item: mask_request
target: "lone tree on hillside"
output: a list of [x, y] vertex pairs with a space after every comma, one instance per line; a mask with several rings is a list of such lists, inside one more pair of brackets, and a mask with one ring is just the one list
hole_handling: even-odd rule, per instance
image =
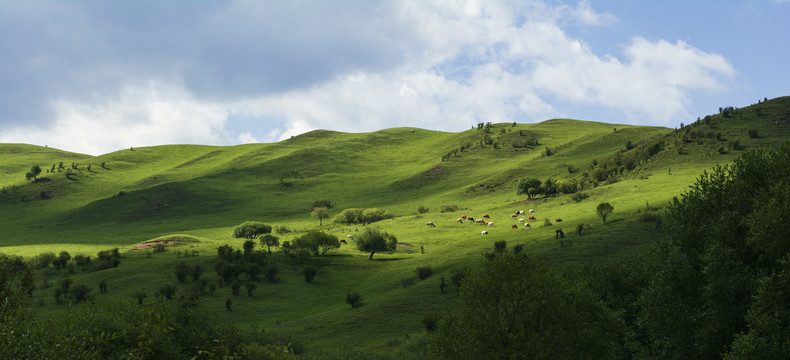
[[32, 179], [37, 180], [37, 176], [41, 173], [41, 169], [39, 165], [33, 165], [28, 173], [26, 173], [26, 179], [29, 180], [32, 178]]
[[271, 254], [271, 246], [279, 247], [279, 239], [277, 236], [270, 234], [263, 234], [259, 239], [261, 246], [267, 246], [269, 254]]
[[328, 218], [329, 216], [327, 207], [318, 207], [314, 208], [311, 214], [312, 217], [320, 219], [319, 220], [319, 226], [322, 226], [322, 220]]
[[368, 252], [370, 253], [369, 261], [371, 260], [376, 251], [394, 251], [397, 245], [397, 241], [396, 237], [385, 232], [382, 232], [377, 229], [370, 228], [366, 228], [362, 234], [356, 238], [356, 246], [359, 251]]
[[235, 238], [243, 238], [252, 240], [257, 238], [263, 234], [271, 233], [272, 227], [263, 223], [255, 221], [247, 221], [238, 226], [234, 229], [233, 236]]
[[535, 178], [528, 179], [520, 179], [516, 185], [517, 194], [522, 195], [520, 194], [525, 194], [529, 197], [527, 198], [531, 198], [535, 195], [539, 194], [541, 191], [541, 186], [542, 182]]
[[603, 202], [598, 205], [596, 209], [598, 216], [602, 218], [603, 222], [606, 223], [606, 219], [612, 212], [614, 208], [611, 204], [607, 202]]

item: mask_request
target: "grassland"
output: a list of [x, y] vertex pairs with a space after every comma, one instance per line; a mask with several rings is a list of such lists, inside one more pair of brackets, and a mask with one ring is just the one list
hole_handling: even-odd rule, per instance
[[[424, 331], [420, 319], [458, 301], [451, 285], [441, 294], [439, 286], [442, 276], [449, 285], [450, 272], [475, 265], [496, 241], [506, 240], [509, 248], [523, 243], [525, 252], [541, 254], [551, 262], [565, 266], [605, 256], [643, 251], [661, 235], [653, 219], [660, 216], [662, 207], [685, 190], [703, 170], [729, 162], [745, 151], [776, 146], [790, 139], [790, 98], [786, 97], [747, 107], [728, 115], [717, 114], [680, 129], [622, 125], [555, 119], [536, 124], [496, 124], [455, 134], [411, 128], [396, 128], [361, 134], [315, 131], [273, 144], [251, 144], [228, 147], [179, 145], [133, 148], [95, 157], [23, 144], [0, 144], [0, 252], [30, 257], [45, 251], [95, 255], [97, 251], [119, 247], [125, 255], [119, 267], [93, 272], [38, 274], [33, 306], [42, 313], [62, 312], [67, 306], [56, 303], [51, 288], [58, 277], [65, 276], [96, 289], [99, 281], [106, 281], [110, 290], [102, 295], [95, 289], [90, 295], [131, 299], [134, 293], [144, 289], [150, 296], [163, 285], [192, 286], [175, 281], [174, 266], [180, 260], [206, 268], [205, 278], [215, 281], [216, 247], [227, 243], [239, 249], [242, 241], [232, 237], [233, 227], [250, 219], [293, 229], [279, 240], [291, 240], [309, 230], [320, 229], [342, 238], [359, 233], [366, 226], [323, 223], [310, 217], [311, 203], [324, 199], [332, 201], [331, 217], [347, 208], [386, 208], [397, 217], [369, 225], [396, 235], [403, 246], [393, 253], [375, 255], [372, 261], [348, 244], [316, 260], [321, 270], [313, 283], [306, 283], [299, 272], [302, 265], [276, 251], [281, 270], [277, 282], [259, 281], [255, 296], [231, 296], [228, 286], [218, 288], [214, 296], [201, 297], [202, 307], [218, 322], [259, 328], [268, 332], [292, 336], [310, 349], [331, 348], [393, 349]], [[570, 194], [529, 199], [515, 193], [514, 182], [525, 177], [579, 181], [606, 162], [615, 163], [658, 143], [661, 150], [607, 181], [588, 182], [581, 191], [588, 197], [576, 202]], [[163, 253], [135, 249], [141, 243], [173, 236], [191, 239], [171, 246]], [[511, 229], [513, 211], [535, 209], [537, 218], [532, 229]], [[455, 222], [463, 213], [478, 218], [486, 212], [497, 225], [482, 237], [483, 226]], [[610, 221], [604, 225], [593, 210], [599, 202], [610, 202], [615, 209]], [[416, 277], [415, 268], [430, 265], [435, 275], [404, 287], [401, 279]], [[366, 305], [352, 310], [344, 301], [347, 292], [360, 292]], [[35, 182], [24, 179], [32, 164], [46, 170]], [[564, 222], [544, 227], [544, 219], [562, 218]], [[566, 237], [562, 247], [555, 230], [562, 229]], [[233, 311], [224, 310], [227, 297], [233, 300]], [[457, 205], [458, 211], [440, 212], [447, 205]], [[436, 228], [424, 227], [427, 220], [436, 223]], [[430, 208], [428, 213], [417, 213], [420, 206]], [[581, 236], [574, 229], [587, 224]]]

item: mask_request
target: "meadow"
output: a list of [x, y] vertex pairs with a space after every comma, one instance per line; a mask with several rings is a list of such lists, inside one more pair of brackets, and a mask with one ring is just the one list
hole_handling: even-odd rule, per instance
[[[0, 144], [0, 253], [31, 258], [46, 252], [94, 256], [100, 251], [118, 248], [122, 256], [118, 266], [90, 272], [77, 267], [37, 270], [31, 307], [39, 314], [57, 314], [69, 308], [69, 299], [57, 301], [53, 293], [59, 278], [66, 277], [93, 288], [88, 297], [132, 300], [141, 290], [152, 303], [159, 288], [173, 284], [179, 291], [195, 287], [195, 280], [177, 281], [174, 268], [181, 262], [204, 269], [202, 278], [218, 286], [214, 293], [200, 296], [199, 307], [217, 323], [252, 328], [299, 343], [307, 352], [325, 349], [362, 349], [374, 351], [411, 351], [409, 345], [425, 336], [423, 318], [459, 303], [451, 275], [480, 264], [497, 242], [505, 241], [509, 250], [520, 244], [524, 253], [538, 255], [554, 266], [570, 269], [594, 260], [646, 252], [663, 234], [660, 227], [666, 205], [686, 191], [702, 172], [727, 163], [749, 150], [775, 148], [789, 139], [790, 97], [781, 97], [747, 107], [705, 116], [678, 129], [556, 119], [534, 124], [484, 124], [457, 134], [412, 128], [399, 128], [356, 134], [317, 130], [276, 143], [231, 146], [169, 145], [125, 149], [95, 157], [46, 147], [21, 144]], [[396, 235], [400, 245], [395, 252], [377, 252], [371, 260], [350, 241], [323, 256], [293, 258], [277, 248], [271, 258], [279, 270], [275, 281], [248, 280], [258, 285], [252, 296], [231, 294], [229, 284], [220, 282], [214, 270], [219, 246], [228, 245], [240, 250], [245, 239], [233, 238], [234, 227], [250, 219], [289, 231], [277, 233], [280, 243], [296, 239], [311, 230], [321, 230], [342, 239], [359, 236], [368, 226]], [[391, 211], [396, 217], [368, 224], [339, 224], [331, 218], [348, 208], [379, 208]], [[516, 182], [527, 177], [574, 187], [571, 191], [529, 198], [516, 192]], [[310, 216], [313, 202], [330, 200], [329, 217], [322, 222]], [[515, 211], [536, 210], [528, 230], [511, 216]], [[488, 213], [495, 227], [457, 221], [463, 214], [476, 218]], [[594, 209], [603, 201], [613, 205], [614, 211], [604, 224]], [[300, 272], [306, 264], [314, 264], [320, 269], [313, 282], [306, 282]], [[348, 292], [359, 292], [365, 303], [353, 309], [344, 301]], [[177, 239], [161, 251], [140, 247], [142, 243]], [[416, 274], [417, 267], [430, 267], [433, 274], [421, 281]], [[43, 170], [33, 181], [24, 177], [34, 164]], [[107, 292], [99, 292], [100, 282], [107, 283]]]

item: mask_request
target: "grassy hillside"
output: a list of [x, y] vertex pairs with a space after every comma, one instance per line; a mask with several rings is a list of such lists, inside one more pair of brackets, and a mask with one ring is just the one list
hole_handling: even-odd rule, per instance
[[[536, 124], [494, 124], [453, 134], [404, 127], [360, 134], [314, 131], [274, 144], [252, 144], [227, 147], [180, 145], [134, 148], [94, 157], [28, 145], [0, 144], [0, 252], [30, 256], [48, 251], [95, 255], [97, 251], [119, 246], [125, 255], [119, 267], [94, 272], [40, 271], [33, 302], [43, 314], [63, 311], [65, 305], [55, 303], [52, 286], [63, 275], [94, 288], [91, 296], [129, 299], [141, 289], [153, 300], [155, 290], [169, 283], [186, 290], [194, 282], [178, 283], [174, 275], [175, 263], [201, 264], [205, 278], [215, 283], [216, 247], [227, 243], [239, 249], [243, 241], [232, 237], [234, 226], [251, 219], [293, 230], [279, 238], [289, 242], [311, 229], [321, 229], [342, 238], [360, 233], [366, 226], [334, 224], [326, 219], [322, 227], [310, 215], [312, 202], [328, 198], [332, 217], [347, 208], [385, 208], [395, 213], [395, 218], [368, 225], [393, 233], [403, 245], [394, 253], [377, 253], [372, 261], [348, 244], [315, 260], [321, 270], [313, 283], [306, 283], [299, 272], [304, 264], [277, 251], [274, 256], [280, 269], [276, 283], [258, 280], [254, 296], [231, 296], [228, 286], [218, 288], [214, 296], [201, 297], [202, 306], [219, 322], [258, 327], [272, 333], [287, 334], [315, 349], [325, 347], [392, 349], [423, 330], [419, 319], [458, 300], [450, 283], [450, 272], [475, 265], [496, 241], [506, 240], [509, 249], [520, 243], [526, 252], [541, 254], [554, 263], [569, 264], [615, 254], [641, 251], [660, 236], [655, 220], [666, 203], [683, 192], [703, 170], [731, 161], [745, 151], [784, 143], [789, 138], [790, 98], [786, 97], [701, 119], [681, 129], [622, 125], [555, 119]], [[578, 193], [528, 199], [515, 193], [515, 181], [529, 177], [577, 182]], [[134, 249], [138, 243], [174, 236], [192, 240], [178, 243], [162, 253]], [[514, 210], [536, 209], [532, 229], [511, 229]], [[490, 213], [494, 229], [456, 221], [463, 213], [477, 218]], [[604, 225], [594, 212], [600, 201], [615, 205], [611, 220]], [[344, 301], [346, 292], [359, 291], [367, 305], [352, 310]], [[416, 267], [430, 266], [435, 274], [423, 281], [414, 279]], [[45, 170], [35, 182], [25, 180], [25, 174], [35, 164]], [[96, 284], [106, 280], [109, 291], [100, 295]], [[559, 228], [566, 234], [563, 243], [554, 238]], [[442, 277], [449, 286], [443, 294], [438, 291]], [[233, 300], [233, 311], [224, 310], [227, 297]], [[441, 212], [442, 207], [453, 205], [457, 211]], [[436, 224], [435, 229], [424, 226], [427, 220]], [[417, 213], [421, 205], [430, 212]]]

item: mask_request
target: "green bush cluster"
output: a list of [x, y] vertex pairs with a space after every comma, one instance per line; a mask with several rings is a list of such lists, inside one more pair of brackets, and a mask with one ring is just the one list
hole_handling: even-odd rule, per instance
[[344, 210], [333, 219], [333, 222], [344, 224], [367, 224], [387, 219], [394, 218], [394, 214], [388, 210], [384, 209], [374, 208], [360, 209], [362, 208], [350, 208]]

